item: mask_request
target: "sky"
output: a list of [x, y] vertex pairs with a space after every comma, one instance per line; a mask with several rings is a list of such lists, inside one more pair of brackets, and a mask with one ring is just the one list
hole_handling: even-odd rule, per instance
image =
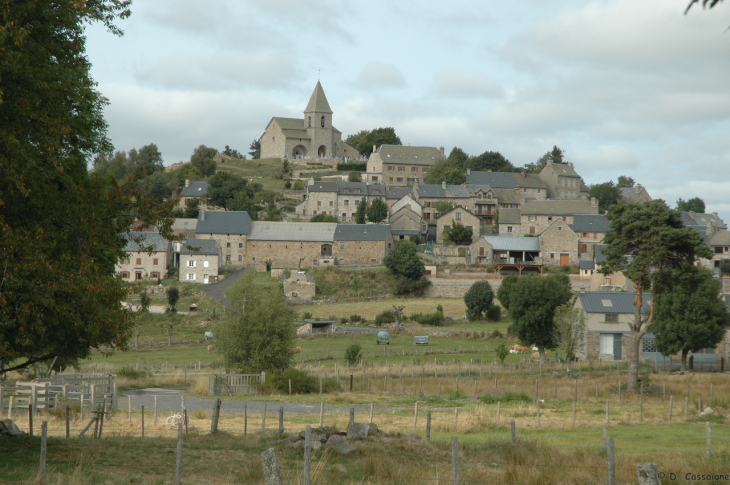
[[116, 22], [126, 34], [118, 38], [98, 24], [87, 27], [87, 50], [98, 89], [110, 102], [105, 111], [110, 137], [118, 151], [156, 143], [167, 165], [189, 159], [195, 147], [202, 144], [222, 150], [226, 144], [246, 154], [252, 141], [260, 137], [272, 116], [301, 117], [319, 76], [333, 113], [333, 123], [345, 136], [363, 130], [392, 125], [405, 145], [459, 147], [471, 155], [498, 150], [517, 167], [535, 161], [557, 144], [587, 184], [602, 183], [627, 174], [646, 187], [652, 197], [664, 199], [673, 207], [678, 198], [702, 197], [710, 211], [730, 220], [730, 1], [706, 11], [696, 6], [684, 15], [689, 0], [510, 0], [393, 1], [299, 0], [134, 0], [131, 18]]

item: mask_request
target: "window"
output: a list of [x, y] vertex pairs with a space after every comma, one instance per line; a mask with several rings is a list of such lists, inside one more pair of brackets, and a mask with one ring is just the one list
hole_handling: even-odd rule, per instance
[[582, 237], [586, 238], [587, 236], [588, 238], [588, 233], [584, 232], [582, 233]]
[[550, 255], [550, 259], [555, 259], [555, 253], [551, 252]]
[[547, 218], [548, 222], [552, 222], [553, 218], [552, 216], [548, 216]]
[[356, 213], [352, 213], [351, 216], [353, 219], [353, 221], [356, 216]]
[[229, 242], [227, 242], [226, 245], [227, 248], [230, 248], [231, 247], [231, 243]]
[[594, 232], [593, 234], [593, 238], [597, 238], [597, 233]]
[[398, 182], [403, 182], [403, 177], [397, 177], [396, 180]]
[[317, 201], [317, 206], [321, 206], [321, 201]]
[[412, 172], [416, 172], [418, 171], [418, 167], [412, 167], [411, 170]]
[[238, 243], [238, 248], [241, 249], [243, 248], [243, 243], [241, 242]]
[[317, 213], [316, 209], [314, 212], [313, 210], [313, 215], [316, 215]]
[[321, 119], [321, 127], [324, 128], [325, 126], [325, 116], [322, 116]]
[[536, 232], [536, 230], [535, 226], [530, 226], [529, 231], [530, 234], [535, 234]]
[[563, 216], [562, 219], [562, 220], [567, 222], [567, 216]]
[[487, 194], [487, 199], [492, 199], [492, 194]]
[[484, 256], [485, 254], [485, 249], [484, 247], [480, 247], [479, 250], [479, 254], [480, 256]]
[[534, 222], [535, 220], [535, 216], [530, 216], [529, 219], [529, 221]]
[[139, 265], [143, 264], [141, 262], [141, 258], [136, 258], [136, 263], [134, 264]]
[[329, 206], [333, 206], [333, 201], [329, 201]]
[[423, 169], [422, 167], [422, 172], [425, 173], [429, 172], [428, 171], [428, 169], [424, 167]]
[[153, 265], [157, 265], [159, 264], [159, 260], [157, 258], [153, 258]]
[[196, 262], [193, 260], [188, 260], [187, 265], [189, 267], [196, 267]]
[[484, 194], [480, 193], [478, 195], [478, 199], [482, 199], [482, 195]]
[[558, 226], [558, 231], [562, 231], [562, 226]]
[[242, 261], [243, 260], [243, 256], [239, 254], [238, 257], [238, 261]]
[[130, 272], [125, 271], [121, 272], [121, 274], [122, 278], [127, 279], [129, 278], [129, 273]]
[[611, 285], [611, 278], [609, 277], [604, 277], [603, 280], [603, 285]]
[[423, 215], [425, 216], [425, 220], [430, 220], [431, 218], [431, 214], [428, 212], [427, 212]]
[[655, 344], [655, 339], [653, 338], [645, 338], [643, 339], [642, 340], [642, 352], [657, 352]]
[[142, 280], [142, 273], [140, 272], [136, 272], [135, 275], [135, 279], [138, 280]]
[[349, 192], [349, 188], [345, 188], [343, 189], [343, 193], [344, 193], [348, 194]]
[[159, 278], [159, 272], [153, 272], [152, 271], [151, 276], [154, 280], [154, 278]]
[[226, 255], [225, 261], [227, 262], [225, 263], [230, 263], [231, 261], [231, 255]]
[[723, 252], [723, 247], [715, 247], [715, 253], [718, 254], [722, 254]]
[[375, 182], [379, 181], [378, 180], [378, 176], [372, 176], [372, 180]]
[[355, 200], [354, 203], [355, 201], [355, 206], [359, 206], [359, 205], [361, 201], [359, 200]]
[[196, 277], [195, 273], [188, 273], [187, 275], [187, 279], [190, 280], [195, 280], [195, 275]]
[[405, 171], [405, 167], [401, 166], [399, 166], [398, 169], [399, 172], [401, 172]]
[[344, 243], [340, 243], [340, 249], [342, 250], [346, 249], [346, 244]]
[[513, 231], [513, 226], [507, 226], [507, 231], [508, 233], [512, 233]]
[[347, 215], [345, 215], [347, 214], [343, 212], [342, 215], [342, 220], [346, 220]]
[[209, 267], [209, 263], [207, 260], [203, 262], [203, 267], [207, 268]]
[[393, 171], [394, 167], [392, 166], [388, 166], [388, 171]]
[[308, 118], [308, 128], [311, 127], [311, 122], [312, 120], [310, 115]]
[[393, 182], [393, 177], [389, 177], [389, 181], [392, 182]]
[[462, 218], [462, 214], [460, 213], [456, 213], [454, 217], [454, 218], [456, 221], [460, 221]]
[[609, 313], [605, 314], [605, 323], [618, 323], [618, 314], [616, 313]]

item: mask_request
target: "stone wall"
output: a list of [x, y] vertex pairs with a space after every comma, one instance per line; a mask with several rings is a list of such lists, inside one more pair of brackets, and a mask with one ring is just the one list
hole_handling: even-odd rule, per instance
[[426, 297], [461, 298], [463, 298], [467, 291], [469, 290], [473, 283], [468, 284], [452, 285], [435, 285], [433, 284], [429, 285], [424, 293], [425, 298]]
[[204, 239], [215, 240], [218, 246], [221, 250], [221, 266], [228, 266], [236, 268], [242, 268], [244, 263], [244, 259], [246, 252], [246, 242], [247, 236], [239, 234], [216, 234], [196, 233], [195, 237], [199, 239]]
[[132, 282], [145, 279], [151, 280], [155, 280], [159, 277], [161, 279], [166, 279], [168, 267], [169, 257], [167, 252], [155, 252], [150, 255], [145, 252], [138, 251], [133, 253], [128, 253], [128, 258], [117, 263], [117, 273], [120, 274], [125, 281]]
[[379, 265], [392, 247], [392, 239], [390, 235], [387, 241], [380, 241], [302, 242], [288, 241], [248, 241], [247, 245], [246, 264], [253, 264], [273, 259], [278, 255], [286, 255], [290, 259], [295, 259], [301, 262], [300, 267], [312, 267], [324, 265], [321, 255], [323, 245], [332, 245], [332, 255], [327, 257], [331, 264], [356, 264], [368, 265], [375, 264]]
[[568, 254], [568, 265], [577, 265], [579, 260], [578, 255], [578, 235], [569, 227], [567, 222], [561, 220], [555, 222], [539, 236], [541, 256], [544, 263], [548, 265], [560, 265], [560, 254]]
[[438, 243], [443, 243], [443, 232], [446, 226], [451, 227], [456, 223], [459, 223], [466, 227], [471, 227], [472, 231], [472, 241], [479, 237], [480, 225], [481, 219], [464, 209], [456, 208], [442, 215], [437, 220], [437, 233], [436, 235]]
[[287, 299], [298, 300], [304, 300], [313, 299], [315, 295], [315, 283], [312, 283], [306, 280], [294, 280], [290, 279], [284, 281], [284, 292]]
[[260, 140], [261, 142], [261, 158], [278, 158], [283, 157], [286, 153], [286, 138], [283, 133], [278, 124], [272, 120]]

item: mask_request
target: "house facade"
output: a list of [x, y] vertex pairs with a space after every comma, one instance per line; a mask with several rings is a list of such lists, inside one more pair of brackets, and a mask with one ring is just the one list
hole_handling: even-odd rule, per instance
[[546, 185], [549, 199], [560, 200], [588, 200], [588, 194], [589, 190], [585, 185], [581, 177], [575, 172], [573, 164], [569, 162], [565, 164], [554, 163], [549, 159], [547, 163], [538, 176]]
[[622, 201], [627, 202], [648, 202], [652, 200], [645, 187], [639, 184], [638, 184], [633, 187], [623, 187], [619, 189], [620, 191]]
[[480, 264], [509, 264], [530, 263], [534, 264], [539, 262], [540, 246], [538, 238], [521, 237], [513, 236], [491, 236], [487, 235], [479, 238], [471, 245], [469, 251], [472, 262]]
[[440, 184], [415, 184], [413, 188], [414, 195], [423, 208], [423, 218], [428, 224], [442, 216], [437, 208], [440, 202], [445, 202], [466, 209], [484, 221], [484, 225], [491, 226], [498, 209], [499, 199], [496, 191], [487, 186], [467, 185], [448, 185], [444, 182]]
[[187, 203], [192, 200], [198, 200], [199, 204], [198, 206], [199, 210], [208, 210], [207, 191], [209, 187], [209, 183], [204, 181], [192, 181], [186, 178], [184, 187], [182, 188], [179, 196], [179, 200], [177, 208], [184, 210], [187, 206]]
[[444, 231], [454, 226], [454, 224], [460, 224], [472, 230], [472, 240], [469, 244], [480, 235], [480, 227], [482, 219], [477, 216], [465, 208], [458, 206], [440, 215], [436, 221], [436, 241], [440, 244], [445, 244], [444, 237]]
[[555, 220], [551, 225], [538, 236], [540, 243], [541, 253], [543, 262], [548, 265], [556, 265], [565, 266], [578, 264], [578, 236], [564, 220]]
[[445, 158], [444, 148], [428, 147], [416, 147], [397, 145], [383, 145], [375, 147], [367, 162], [367, 170], [363, 177], [367, 182], [384, 184], [391, 186], [408, 186], [423, 181], [431, 167], [440, 160]]
[[158, 232], [145, 232], [131, 231], [124, 249], [127, 256], [117, 264], [116, 271], [124, 281], [130, 282], [161, 279], [166, 279], [168, 271], [172, 264], [172, 244]]
[[214, 240], [221, 250], [222, 258], [222, 265], [238, 268], [243, 267], [245, 261], [247, 238], [253, 221], [246, 211], [200, 211], [194, 237], [201, 239]]
[[521, 220], [520, 229], [522, 234], [539, 235], [549, 227], [557, 220], [561, 220], [569, 224], [574, 224], [574, 215], [583, 214], [598, 214], [598, 201], [594, 198], [590, 200], [557, 200], [535, 201], [526, 201], [521, 211]]
[[307, 192], [304, 197], [304, 201], [295, 208], [295, 213], [303, 218], [308, 219], [319, 214], [336, 216], [340, 222], [355, 222], [357, 208], [364, 197], [367, 205], [377, 198], [383, 199], [388, 206], [393, 204], [410, 192], [410, 189], [389, 189], [382, 185], [371, 185], [361, 182], [327, 181], [313, 181], [305, 187]]
[[216, 241], [211, 239], [187, 239], [179, 251], [180, 262], [179, 279], [184, 282], [207, 284], [214, 283], [218, 280], [219, 270], [221, 263], [221, 250], [216, 243]]
[[603, 243], [604, 238], [610, 227], [610, 223], [605, 215], [597, 214], [577, 214], [573, 216], [573, 220], [571, 227], [578, 236], [578, 257], [582, 260], [594, 260], [595, 246]]

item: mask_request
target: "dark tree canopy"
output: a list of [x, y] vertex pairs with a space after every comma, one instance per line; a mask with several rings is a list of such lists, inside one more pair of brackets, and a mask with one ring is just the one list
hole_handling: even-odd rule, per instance
[[99, 20], [118, 33], [113, 20], [129, 16], [128, 1], [89, 0], [80, 4], [73, 2], [10, 2], [1, 7], [0, 94], [0, 120], [0, 275], [0, 373], [56, 358], [56, 365], [69, 365], [89, 356], [93, 347], [125, 348], [132, 331], [132, 315], [118, 304], [127, 294], [127, 287], [115, 274], [115, 266], [123, 256], [129, 225], [137, 218], [148, 224], [156, 224], [165, 235], [171, 236], [171, 221], [160, 216], [171, 207], [152, 209], [130, 184], [120, 186], [108, 177], [88, 173], [87, 166], [99, 153], [109, 157], [112, 151], [102, 113], [107, 101], [95, 89], [85, 48], [84, 24]]
[[120, 185], [125, 182], [130, 178], [134, 178], [137, 181], [141, 180], [158, 172], [164, 172], [163, 160], [157, 146], [153, 143], [144, 146], [138, 150], [133, 147], [129, 152], [119, 151], [115, 152], [114, 156], [110, 158], [106, 155], [102, 153], [97, 155], [93, 163], [94, 173], [103, 176], [112, 175]]
[[509, 310], [510, 304], [511, 292], [519, 278], [516, 274], [511, 274], [504, 277], [497, 291], [497, 296], [499, 300], [501, 305], [505, 310]]
[[430, 167], [428, 173], [424, 179], [424, 183], [431, 184], [441, 184], [443, 181], [450, 185], [459, 185], [466, 182], [466, 174], [458, 158], [448, 158], [437, 161], [434, 165]]
[[322, 214], [318, 214], [311, 217], [310, 222], [329, 223], [335, 223], [339, 222], [336, 216], [327, 214], [320, 213]]
[[369, 156], [373, 151], [373, 146], [378, 147], [383, 144], [390, 145], [403, 145], [400, 139], [396, 134], [395, 129], [391, 127], [375, 128], [371, 131], [363, 130], [346, 138], [345, 142], [357, 150], [363, 156]]
[[513, 330], [516, 336], [526, 345], [537, 345], [543, 361], [545, 358], [545, 350], [555, 348], [556, 344], [554, 337], [554, 320], [555, 312], [558, 307], [567, 303], [571, 297], [570, 282], [566, 274], [557, 274], [544, 277], [525, 277], [519, 278], [510, 290], [510, 297], [509, 310], [514, 319]]
[[205, 145], [201, 145], [195, 149], [190, 161], [200, 172], [203, 176], [207, 177], [216, 173], [217, 165], [214, 157], [219, 153], [215, 148], [207, 147]]
[[357, 171], [353, 171], [348, 174], [348, 181], [351, 182], [360, 182], [362, 181], [362, 177], [361, 172]]
[[363, 196], [356, 210], [355, 222], [358, 224], [366, 224], [367, 203], [366, 198]]
[[250, 155], [252, 159], [260, 159], [261, 157], [261, 145], [260, 140], [256, 139], [251, 142], [249, 149], [250, 149], [249, 154]]
[[471, 286], [464, 297], [465, 304], [467, 308], [467, 318], [472, 321], [484, 319], [489, 311], [494, 305], [493, 301], [494, 293], [490, 283], [487, 281], [478, 281]]
[[221, 154], [234, 158], [239, 159], [245, 159], [245, 156], [235, 149], [231, 149], [228, 145], [225, 145], [224, 149]]
[[443, 239], [445, 243], [459, 245], [468, 245], [472, 243], [473, 231], [471, 227], [465, 227], [462, 223], [455, 222], [452, 226], [444, 229], [443, 232]]
[[612, 180], [601, 184], [594, 184], [590, 186], [590, 198], [597, 198], [599, 213], [603, 214], [609, 207], [618, 203], [621, 199], [621, 192], [617, 186], [616, 186]]
[[425, 268], [423, 263], [417, 253], [416, 246], [412, 241], [402, 240], [395, 243], [393, 250], [384, 258], [384, 263], [387, 268], [397, 276], [402, 276], [411, 280], [419, 280], [425, 273]]
[[657, 294], [655, 302], [656, 315], [652, 330], [656, 337], [656, 348], [665, 355], [670, 355], [678, 352], [682, 352], [682, 369], [684, 370], [689, 352], [696, 352], [704, 348], [713, 347], [721, 341], [726, 329], [730, 326], [730, 316], [725, 300], [720, 298], [722, 283], [714, 277], [710, 271], [701, 267], [694, 266], [684, 269], [675, 270], [664, 281], [656, 283], [664, 288]]
[[683, 211], [687, 212], [692, 211], [696, 213], [705, 213], [705, 205], [704, 200], [698, 197], [694, 197], [685, 201], [681, 198], [678, 199], [676, 209], [679, 211]]
[[632, 177], [621, 175], [623, 176], [619, 176], [617, 182], [616, 186], [619, 188], [630, 188], [634, 187], [636, 183]]
[[473, 171], [486, 171], [490, 170], [494, 172], [511, 172], [515, 171], [515, 168], [510, 161], [505, 158], [500, 152], [492, 151], [486, 151], [480, 155], [469, 158], [467, 167]]
[[469, 167], [470, 156], [466, 153], [459, 147], [454, 147], [451, 151], [447, 159], [455, 166], [462, 167], [460, 168], [465, 169]]
[[243, 210], [252, 211], [254, 206], [254, 196], [256, 192], [255, 184], [249, 184], [248, 180], [236, 174], [225, 171], [220, 171], [210, 178], [207, 194], [208, 200], [212, 205], [221, 207], [226, 210], [232, 210], [241, 211]]
[[558, 147], [559, 146], [554, 145], [553, 149], [547, 152], [542, 156], [534, 163], [526, 164], [524, 167], [525, 171], [529, 173], [540, 173], [545, 166], [546, 166], [548, 161], [552, 161], [552, 163], [564, 163], [564, 157], [565, 151]]
[[388, 207], [383, 198], [378, 197], [374, 199], [368, 207], [366, 216], [368, 221], [375, 223], [379, 223], [387, 219], [389, 211], [388, 212]]

